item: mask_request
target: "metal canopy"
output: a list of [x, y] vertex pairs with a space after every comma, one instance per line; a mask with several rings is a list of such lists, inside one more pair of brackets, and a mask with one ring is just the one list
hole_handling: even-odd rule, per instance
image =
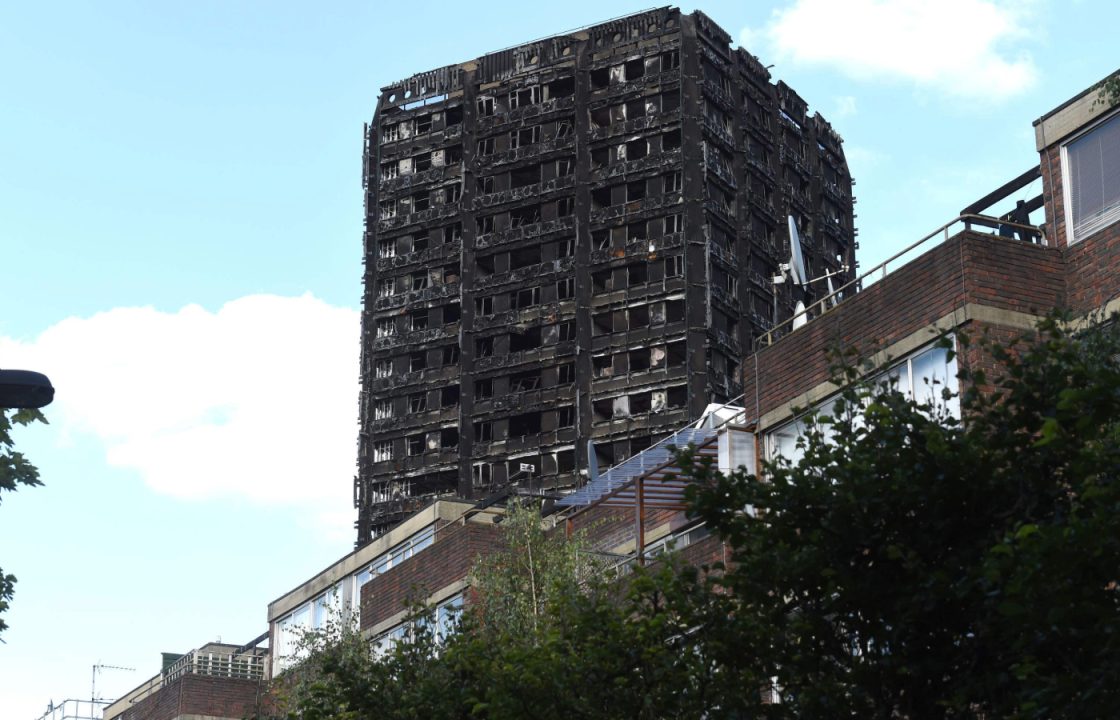
[[579, 490], [557, 501], [557, 505], [565, 507], [588, 506], [601, 501], [606, 505], [633, 507], [636, 503], [636, 488], [632, 481], [643, 476], [660, 482], [647, 483], [642, 490], [642, 504], [650, 507], [679, 508], [683, 506], [683, 491], [688, 481], [677, 479], [680, 471], [672, 466], [673, 454], [669, 447], [683, 448], [691, 444], [702, 446], [714, 440], [718, 434], [715, 428], [698, 428], [688, 427], [608, 470]]

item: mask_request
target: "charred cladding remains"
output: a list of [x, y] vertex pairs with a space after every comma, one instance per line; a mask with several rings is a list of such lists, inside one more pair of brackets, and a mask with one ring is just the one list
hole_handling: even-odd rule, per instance
[[366, 217], [359, 474], [356, 483], [359, 546], [435, 496], [480, 497], [511, 486], [536, 491], [562, 490], [586, 482], [592, 460], [600, 471], [646, 447], [699, 415], [708, 403], [731, 400], [741, 392], [738, 368], [756, 336], [790, 315], [797, 299], [809, 303], [828, 287], [773, 282], [790, 256], [787, 216], [797, 223], [809, 278], [836, 272], [839, 283], [855, 275], [851, 181], [838, 134], [785, 83], [771, 83], [768, 70], [704, 14], [661, 8], [420, 74], [382, 89], [366, 139], [364, 174]]

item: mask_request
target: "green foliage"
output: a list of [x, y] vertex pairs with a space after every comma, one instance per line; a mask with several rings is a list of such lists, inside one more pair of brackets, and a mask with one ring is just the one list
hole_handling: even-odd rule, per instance
[[[27, 460], [23, 454], [15, 450], [11, 432], [15, 425], [24, 426], [36, 421], [46, 423], [45, 417], [37, 410], [31, 409], [12, 410], [0, 409], [0, 502], [5, 491], [15, 491], [21, 486], [33, 486], [42, 485], [37, 468]], [[16, 577], [10, 574], [6, 574], [0, 568], [0, 615], [6, 611], [13, 596]], [[5, 621], [0, 617], [0, 634], [8, 627]]]
[[501, 523], [502, 548], [477, 560], [471, 574], [470, 583], [478, 600], [471, 611], [480, 633], [504, 633], [519, 637], [541, 634], [555, 620], [554, 607], [562, 601], [573, 585], [583, 586], [601, 573], [603, 564], [587, 551], [585, 539], [580, 535], [570, 539], [559, 537], [558, 531], [546, 532], [541, 522], [539, 509], [527, 504], [513, 503]]
[[767, 463], [764, 480], [743, 471], [724, 476], [686, 449], [678, 458], [696, 481], [690, 493], [693, 510], [726, 543], [732, 562], [706, 571], [676, 564], [670, 557], [650, 568], [607, 568], [591, 561], [582, 540], [543, 530], [533, 508], [514, 508], [501, 528], [507, 550], [480, 560], [472, 576], [474, 605], [462, 616], [459, 631], [441, 644], [421, 621], [412, 637], [378, 658], [355, 630], [320, 645], [288, 682], [290, 718], [767, 718], [1083, 718], [1112, 716], [1120, 683], [1120, 322], [1073, 334], [1065, 318], [1054, 315], [1010, 347], [955, 339], [963, 356], [994, 358], [998, 377], [964, 367], [959, 401], [964, 422], [944, 415], [945, 403], [918, 405], [889, 388], [854, 381], [864, 372], [841, 365], [842, 398], [831, 416], [809, 420], [802, 460]]
[[1092, 89], [1098, 90], [1098, 96], [1094, 103], [1094, 105], [1099, 103], [1109, 107], [1120, 103], [1120, 73], [1115, 73], [1099, 83]]
[[726, 477], [685, 456], [700, 484], [693, 498], [695, 510], [731, 546], [734, 563], [721, 581], [737, 621], [732, 633], [753, 650], [746, 662], [777, 681], [783, 703], [767, 712], [770, 717], [1104, 717], [1112, 714], [1120, 684], [1120, 570], [1120, 496], [1117, 485], [1120, 462], [1120, 337], [1115, 324], [1074, 336], [1057, 315], [1010, 348], [983, 344], [1002, 368], [998, 379], [963, 371], [962, 424], [941, 416], [937, 407], [918, 406], [887, 387], [848, 386], [833, 418], [818, 418], [799, 464], [768, 463], [766, 482], [743, 471]]
[[[386, 654], [376, 657], [355, 629], [315, 638], [306, 661], [280, 681], [288, 717], [318, 718], [619, 718], [700, 717], [704, 708], [718, 705], [717, 697], [741, 694], [738, 687], [704, 655], [701, 628], [714, 618], [727, 623], [720, 601], [694, 568], [679, 569], [667, 563], [655, 570], [618, 574], [586, 552], [584, 539], [542, 529], [536, 508], [514, 506], [501, 526], [505, 550], [479, 560], [472, 574], [472, 604], [461, 618], [458, 631], [441, 643], [430, 633], [431, 621], [415, 623], [416, 631]], [[423, 621], [426, 611], [418, 608], [412, 617]]]

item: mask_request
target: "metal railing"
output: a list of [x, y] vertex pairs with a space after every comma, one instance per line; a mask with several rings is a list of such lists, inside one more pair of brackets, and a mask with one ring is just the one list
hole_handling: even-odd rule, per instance
[[755, 346], [756, 351], [762, 347], [768, 347], [786, 334], [799, 319], [810, 320], [823, 314], [849, 296], [886, 277], [892, 265], [897, 269], [899, 259], [902, 266], [916, 258], [914, 251], [931, 240], [938, 239], [938, 244], [945, 242], [951, 237], [950, 229], [962, 224], [965, 231], [971, 230], [973, 225], [991, 228], [1004, 237], [1017, 237], [1022, 241], [1042, 244], [1044, 237], [1041, 228], [1033, 225], [1023, 224], [989, 216], [973, 214], [961, 214], [859, 276], [826, 295], [758, 337]]

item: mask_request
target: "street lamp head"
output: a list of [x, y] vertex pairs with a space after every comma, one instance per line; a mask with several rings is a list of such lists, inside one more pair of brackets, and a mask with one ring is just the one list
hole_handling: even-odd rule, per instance
[[0, 370], [0, 408], [41, 408], [51, 403], [54, 396], [54, 389], [46, 375], [37, 372], [24, 370]]

